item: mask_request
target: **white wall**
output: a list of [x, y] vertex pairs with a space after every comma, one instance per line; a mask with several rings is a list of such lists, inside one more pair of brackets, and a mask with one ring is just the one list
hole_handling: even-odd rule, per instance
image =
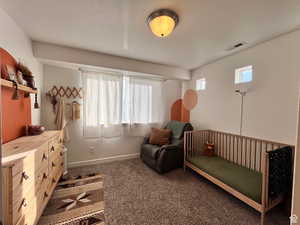
[[33, 44], [34, 55], [38, 58], [43, 60], [58, 61], [66, 63], [80, 64], [88, 66], [92, 66], [124, 70], [132, 72], [136, 72], [148, 74], [152, 74], [159, 75], [172, 79], [190, 80], [191, 75], [189, 70], [173, 66], [166, 65], [133, 59], [117, 56], [96, 52], [75, 48], [46, 43], [34, 41]]
[[[297, 146], [295, 155], [294, 166], [295, 164], [294, 173], [294, 181], [293, 192], [292, 211], [292, 215], [296, 215], [298, 217], [298, 221], [294, 224], [300, 224], [300, 197], [299, 193], [300, 185], [300, 156], [299, 152], [300, 148], [300, 100], [299, 102], [298, 119], [297, 138]], [[300, 83], [299, 85], [299, 91], [300, 89]]]
[[[33, 57], [31, 42], [29, 38], [26, 35], [10, 17], [0, 8], [0, 25], [1, 29], [0, 42], [0, 47], [8, 51], [12, 55], [14, 56], [16, 60], [20, 60], [28, 66], [32, 71], [35, 77], [36, 85], [39, 89], [41, 87], [42, 79], [42, 67], [40, 63]], [[32, 124], [40, 124], [40, 110], [36, 110], [32, 109]], [[2, 208], [0, 203], [0, 221], [2, 216]], [[2, 202], [1, 195], [0, 196], [0, 202]], [[0, 194], [1, 192], [1, 184], [0, 186]], [[33, 104], [33, 97], [32, 99], [32, 106]]]
[[[38, 60], [34, 58], [33, 54], [31, 41], [19, 26], [15, 23], [11, 17], [9, 17], [0, 7], [0, 25], [1, 29], [0, 42], [0, 47], [6, 50], [13, 56], [14, 56], [17, 61], [21, 61], [30, 68], [34, 75], [37, 88], [40, 90], [42, 82], [43, 74], [42, 65], [38, 61]], [[35, 96], [31, 95], [32, 99], [32, 124], [40, 124], [40, 110], [33, 109], [34, 97]]]
[[198, 92], [199, 100], [197, 107], [191, 113], [191, 121], [199, 129], [205, 129], [206, 128], [239, 134], [240, 118], [240, 109], [241, 97], [234, 92], [236, 88], [234, 85], [234, 69], [249, 65], [253, 65], [254, 73], [254, 80], [251, 88], [245, 97], [243, 131], [242, 135], [251, 136], [295, 145], [295, 136], [297, 112], [297, 105], [299, 74], [300, 69], [299, 65], [300, 53], [300, 30], [261, 44], [203, 67], [193, 72], [193, 79], [185, 84], [185, 88], [195, 88], [196, 79], [202, 77], [207, 78], [207, 90]]
[[[132, 137], [116, 138], [96, 140], [94, 139], [87, 139], [82, 136], [83, 132], [83, 120], [72, 121], [68, 126], [71, 140], [67, 145], [68, 149], [68, 161], [71, 166], [80, 165], [82, 161], [91, 161], [91, 163], [105, 160], [110, 157], [124, 158], [129, 157], [136, 157], [139, 152], [141, 143], [143, 139], [142, 137]], [[44, 83], [43, 90], [45, 92], [51, 89], [53, 85], [60, 86], [81, 87], [81, 79], [78, 70], [59, 67], [51, 65], [44, 65]], [[164, 84], [164, 96], [166, 104], [166, 111], [165, 118], [169, 120], [169, 110], [173, 102], [181, 96], [181, 81], [166, 81]], [[42, 117], [43, 124], [49, 129], [55, 129], [54, 120], [54, 115], [49, 101], [43, 96]], [[89, 151], [90, 146], [96, 147], [93, 152]], [[83, 101], [76, 99], [81, 103]]]

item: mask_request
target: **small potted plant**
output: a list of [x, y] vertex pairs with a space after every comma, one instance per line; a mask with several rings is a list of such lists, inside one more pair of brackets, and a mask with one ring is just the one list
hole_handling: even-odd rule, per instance
[[27, 66], [26, 66], [20, 62], [19, 62], [16, 67], [18, 72], [19, 70], [22, 73], [23, 77], [23, 78], [26, 82], [29, 87], [33, 89], [36, 89], [34, 79], [34, 75], [33, 77], [32, 73]]

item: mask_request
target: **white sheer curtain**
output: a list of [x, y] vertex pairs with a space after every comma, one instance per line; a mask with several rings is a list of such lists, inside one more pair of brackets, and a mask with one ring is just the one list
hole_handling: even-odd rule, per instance
[[122, 122], [129, 125], [126, 130], [126, 134], [130, 136], [144, 136], [150, 132], [150, 128], [154, 126], [160, 126], [163, 121], [163, 108], [164, 108], [162, 92], [162, 81], [140, 78], [132, 76], [125, 76], [123, 80], [123, 101]]
[[156, 80], [146, 79], [130, 76], [124, 76], [121, 74], [98, 73], [84, 72], [83, 77], [85, 98], [84, 103], [84, 136], [93, 138], [104, 137], [117, 137], [122, 135], [137, 136], [143, 136], [148, 133], [151, 126], [159, 126], [163, 121], [163, 110], [164, 106], [162, 92], [162, 81]]
[[122, 97], [121, 99], [122, 76], [116, 74], [112, 75], [103, 73], [97, 73], [83, 72], [84, 91], [85, 95], [84, 102], [84, 136], [89, 137], [96, 137], [105, 136], [109, 137], [114, 136], [121, 136], [121, 111]]
[[125, 76], [123, 80], [123, 103], [122, 122], [129, 124], [141, 124], [158, 123], [162, 121], [162, 114], [161, 112], [163, 107], [162, 96], [162, 82], [160, 81], [145, 79], [137, 78], [135, 77]]

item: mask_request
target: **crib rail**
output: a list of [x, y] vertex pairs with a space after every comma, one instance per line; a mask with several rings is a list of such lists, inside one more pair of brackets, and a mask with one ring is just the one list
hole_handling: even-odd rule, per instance
[[[264, 225], [265, 215], [266, 212], [284, 200], [282, 195], [274, 199], [269, 199], [269, 161], [268, 152], [286, 146], [286, 144], [238, 135], [223, 132], [208, 130], [199, 130], [197, 131], [193, 131], [185, 132], [184, 137], [184, 169], [187, 166], [198, 173], [222, 188], [261, 213], [261, 225]], [[242, 166], [262, 173], [261, 202], [256, 202], [219, 180], [202, 171], [189, 162], [188, 158], [201, 155], [204, 145], [207, 142], [213, 143], [215, 147], [215, 154], [220, 157]]]
[[190, 157], [199, 156], [201, 153], [206, 142], [214, 143], [215, 147], [215, 154], [218, 156], [242, 166], [259, 172], [263, 172], [263, 158], [265, 152], [274, 150], [281, 147], [286, 146], [286, 144], [270, 141], [228, 133], [210, 130], [197, 130], [193, 131], [185, 132], [184, 137], [184, 142], [185, 160]]

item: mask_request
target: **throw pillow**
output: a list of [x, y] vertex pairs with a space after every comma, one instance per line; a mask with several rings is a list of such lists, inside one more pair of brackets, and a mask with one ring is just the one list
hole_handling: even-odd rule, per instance
[[171, 135], [171, 130], [167, 129], [164, 129], [152, 128], [149, 141], [150, 144], [162, 146], [163, 145], [169, 144], [169, 142]]

